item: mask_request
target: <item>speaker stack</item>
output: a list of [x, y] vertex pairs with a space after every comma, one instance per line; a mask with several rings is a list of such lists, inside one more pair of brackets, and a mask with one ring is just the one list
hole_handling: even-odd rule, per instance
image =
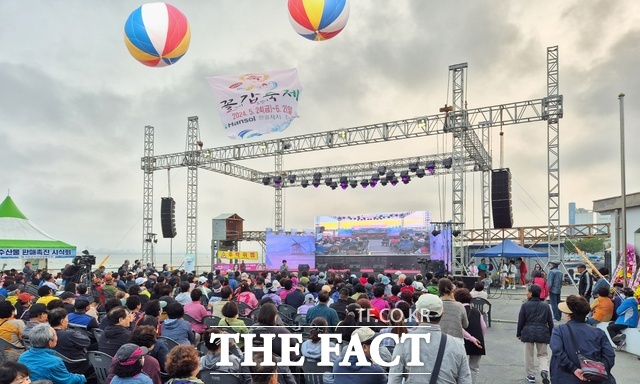
[[513, 228], [513, 218], [511, 196], [511, 177], [510, 170], [507, 168], [502, 169], [492, 170], [492, 211], [494, 228], [504, 229], [504, 228]]
[[176, 232], [175, 217], [175, 202], [173, 198], [169, 197], [163, 197], [161, 203], [161, 222], [162, 232], [163, 238], [175, 238], [177, 234]]
[[299, 264], [298, 267], [298, 272], [309, 272], [310, 268], [308, 264]]

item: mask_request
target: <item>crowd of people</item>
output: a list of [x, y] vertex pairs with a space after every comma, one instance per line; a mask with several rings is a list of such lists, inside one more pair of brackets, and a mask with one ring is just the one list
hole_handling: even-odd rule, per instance
[[[332, 333], [341, 335], [339, 353], [331, 352], [332, 366], [323, 375], [324, 384], [385, 383], [427, 383], [430, 373], [437, 371], [437, 383], [476, 383], [481, 366], [481, 359], [487, 352], [485, 315], [470, 305], [473, 299], [487, 297], [480, 277], [471, 291], [453, 277], [436, 278], [431, 274], [408, 276], [402, 273], [368, 274], [290, 272], [285, 261], [279, 271], [249, 273], [229, 270], [198, 274], [164, 268], [160, 270], [136, 261], [131, 266], [128, 261], [114, 273], [97, 268], [90, 286], [65, 281], [45, 271], [11, 271], [3, 274], [3, 287], [7, 293], [0, 305], [0, 337], [12, 346], [5, 347], [0, 384], [25, 384], [24, 376], [33, 381], [48, 380], [54, 384], [96, 382], [96, 373], [88, 357], [93, 350], [106, 354], [111, 360], [107, 383], [172, 384], [202, 383], [208, 378], [202, 374], [230, 373], [236, 376], [241, 384], [276, 382], [283, 384], [300, 384], [299, 368], [282, 366], [276, 368], [260, 365], [251, 368], [241, 364], [245, 353], [254, 353], [252, 346], [264, 344], [261, 335], [301, 333], [303, 338], [300, 353], [287, 356], [292, 361], [302, 356], [312, 361], [321, 359], [321, 334]], [[579, 338], [579, 347], [583, 353], [599, 347], [596, 356], [604, 360], [609, 374], [614, 362], [615, 354], [604, 333], [590, 324], [612, 320], [611, 309], [620, 315], [607, 329], [617, 345], [624, 345], [624, 328], [637, 326], [638, 302], [624, 290], [620, 291], [625, 298], [617, 301], [617, 295], [598, 288], [593, 305], [583, 296], [572, 296], [557, 305], [557, 310], [566, 314], [566, 326], [554, 321], [553, 281], [535, 279], [527, 288], [527, 300], [519, 313], [517, 337], [525, 344], [525, 371], [527, 380], [535, 383], [534, 349], [543, 383], [581, 380], [579, 363], [572, 353], [564, 327], [569, 325]], [[218, 333], [254, 334], [253, 345], [244, 345], [242, 337], [229, 344], [231, 366], [218, 366], [223, 348]], [[370, 366], [360, 366], [350, 350], [351, 339], [361, 346]], [[288, 350], [277, 337], [272, 344], [273, 353], [280, 357]], [[391, 336], [382, 339], [379, 350], [371, 351], [373, 338], [384, 334]], [[430, 342], [404, 337], [410, 334], [428, 334]], [[414, 351], [420, 351], [421, 366], [412, 364]], [[627, 312], [635, 310], [635, 325], [629, 323]], [[259, 361], [265, 356], [253, 354], [252, 361]], [[545, 290], [553, 305], [545, 304]], [[549, 362], [547, 349], [550, 345], [552, 352]], [[347, 366], [338, 364], [346, 357]], [[553, 267], [546, 279], [553, 276]]]

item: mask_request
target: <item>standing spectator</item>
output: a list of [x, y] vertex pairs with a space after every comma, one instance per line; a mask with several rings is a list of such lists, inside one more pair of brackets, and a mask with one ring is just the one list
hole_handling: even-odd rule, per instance
[[454, 299], [454, 289], [451, 280], [445, 278], [441, 278], [438, 284], [440, 294], [444, 307], [444, 313], [439, 321], [440, 328], [442, 332], [453, 337], [459, 338], [461, 342], [463, 339], [463, 329], [468, 327], [469, 324], [465, 308], [461, 304]]
[[577, 271], [581, 274], [579, 279], [578, 290], [579, 295], [584, 297], [589, 303], [592, 295], [593, 280], [591, 275], [584, 264], [577, 265]]
[[526, 277], [528, 272], [528, 268], [526, 263], [524, 257], [522, 257], [518, 260], [520, 261], [519, 267], [521, 284], [525, 287], [526, 287]]
[[184, 306], [184, 313], [188, 315], [194, 319], [198, 323], [190, 323], [193, 330], [196, 334], [201, 334], [205, 331], [206, 327], [203, 323], [205, 317], [211, 316], [210, 314], [202, 304], [201, 301], [203, 293], [200, 289], [195, 289], [190, 292], [191, 301]]
[[34, 272], [31, 268], [31, 262], [27, 260], [24, 264], [23, 272], [24, 276], [24, 282], [25, 286], [32, 283], [32, 279]]
[[568, 320], [566, 324], [555, 327], [552, 332], [550, 344], [552, 353], [551, 360], [551, 382], [565, 384], [577, 384], [586, 381], [576, 352], [580, 351], [582, 355], [596, 359], [604, 364], [610, 378], [608, 382], [615, 383], [615, 379], [611, 375], [611, 370], [615, 363], [615, 354], [606, 336], [601, 330], [590, 326], [585, 323], [585, 318], [591, 308], [585, 298], [575, 295], [571, 295], [563, 302], [559, 304], [559, 308], [566, 316]]
[[[441, 342], [446, 341], [443, 358], [438, 377], [439, 381], [445, 383], [472, 384], [472, 378], [465, 349], [462, 340], [454, 337], [444, 336], [439, 325], [444, 312], [443, 301], [435, 295], [427, 294], [421, 296], [416, 303], [416, 316], [421, 326], [412, 332], [416, 334], [430, 334], [430, 343], [423, 339], [416, 341], [409, 339], [395, 346], [393, 356], [401, 357], [398, 364], [390, 367], [388, 384], [401, 384], [404, 380], [404, 384], [422, 384], [430, 380], [424, 375], [433, 372], [436, 359]], [[419, 357], [422, 364], [414, 365], [408, 365], [413, 360], [414, 342], [419, 342]]]
[[484, 258], [483, 257], [478, 265], [478, 273], [482, 280], [483, 279], [487, 277], [487, 268], [486, 259]]
[[609, 297], [609, 289], [603, 286], [598, 289], [600, 290], [593, 292], [597, 295], [594, 301], [590, 306], [592, 314], [592, 316], [586, 318], [586, 323], [591, 325], [595, 325], [601, 322], [608, 322], [612, 319], [613, 315], [614, 308], [613, 301]]
[[0, 337], [20, 349], [6, 348], [4, 352], [8, 359], [12, 361], [16, 361], [21, 353], [24, 352], [24, 346], [22, 342], [23, 332], [26, 324], [22, 321], [14, 318], [14, 313], [15, 309], [11, 303], [7, 301], [0, 302]]
[[531, 284], [527, 291], [527, 301], [522, 305], [519, 313], [516, 337], [524, 344], [524, 357], [526, 378], [531, 384], [536, 382], [534, 363], [534, 346], [536, 350], [539, 366], [539, 370], [544, 384], [549, 384], [549, 373], [548, 346], [553, 328], [553, 317], [550, 308], [545, 302], [540, 299], [541, 289], [537, 284]]
[[549, 295], [549, 287], [546, 280], [542, 277], [542, 271], [540, 270], [534, 270], [532, 273], [533, 279], [532, 277], [531, 283], [540, 286], [541, 290], [540, 296], [540, 300], [545, 301]]
[[516, 274], [518, 270], [513, 259], [509, 260], [508, 270], [509, 286], [510, 289], [515, 290], [516, 288]]
[[[597, 275], [595, 276], [597, 280], [592, 290], [594, 297], [597, 297], [597, 293], [600, 288], [603, 287], [609, 289], [610, 284], [609, 281], [609, 269], [605, 267], [603, 267], [598, 270], [599, 274], [602, 277], [598, 278], [597, 279]], [[608, 292], [607, 295], [608, 297]]]
[[630, 288], [624, 288], [622, 292], [625, 298], [617, 309], [616, 311], [617, 317], [615, 322], [609, 323], [607, 330], [611, 339], [617, 346], [618, 351], [626, 345], [626, 335], [622, 333], [622, 330], [629, 328], [637, 328], [638, 324], [638, 301], [633, 297], [634, 291]]
[[468, 268], [469, 276], [478, 276], [479, 272], [479, 270], [474, 261], [471, 261]]
[[551, 307], [553, 315], [555, 321], [561, 321], [561, 315], [558, 307], [560, 300], [563, 276], [562, 272], [558, 268], [559, 262], [554, 260], [549, 262], [550, 269], [548, 274], [547, 281], [549, 288], [549, 295]]
[[502, 259], [498, 268], [498, 271], [500, 279], [501, 289], [505, 289], [507, 276], [508, 274], [508, 265], [505, 259]]
[[467, 288], [455, 289], [454, 296], [455, 300], [463, 305], [466, 311], [467, 317], [470, 325], [464, 329], [464, 341], [465, 349], [469, 362], [469, 366], [472, 377], [472, 384], [477, 384], [481, 357], [486, 354], [485, 341], [484, 336], [487, 328], [482, 315], [479, 310], [470, 306], [471, 296]]
[[188, 384], [190, 383], [201, 384], [202, 382], [197, 376], [200, 370], [200, 361], [197, 350], [191, 346], [181, 345], [172, 349], [167, 357], [166, 370], [171, 378], [166, 384]]
[[107, 316], [109, 324], [98, 341], [98, 350], [111, 356], [115, 356], [116, 353], [121, 346], [127, 343], [131, 335], [129, 328], [131, 324], [132, 316], [128, 309], [122, 306], [111, 309], [108, 313]]
[[177, 343], [185, 345], [192, 345], [195, 341], [195, 335], [191, 327], [190, 323], [181, 319], [184, 314], [183, 306], [179, 302], [170, 303], [166, 306], [165, 310], [169, 318], [162, 324], [160, 335], [163, 336], [168, 337], [176, 341]]
[[130, 261], [129, 260], [125, 260], [124, 264], [118, 269], [118, 274], [123, 275], [124, 277], [129, 270]]
[[33, 381], [40, 380], [48, 380], [55, 384], [83, 384], [87, 381], [84, 375], [70, 373], [66, 367], [62, 359], [56, 356], [53, 348], [56, 347], [58, 340], [57, 334], [49, 324], [40, 324], [32, 329], [30, 340], [31, 344], [31, 348], [21, 355], [18, 362], [28, 367], [30, 371], [30, 377]]
[[113, 384], [154, 384], [151, 378], [143, 372], [143, 364], [147, 359], [145, 358], [149, 349], [130, 343], [128, 343], [121, 346], [114, 357], [110, 369], [113, 376], [109, 382]]

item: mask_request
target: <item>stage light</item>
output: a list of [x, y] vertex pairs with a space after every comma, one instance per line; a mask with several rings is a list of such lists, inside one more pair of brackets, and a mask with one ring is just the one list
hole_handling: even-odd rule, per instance
[[325, 180], [325, 184], [326, 186], [330, 186], [331, 185], [333, 181], [332, 182], [332, 178], [326, 178]]
[[349, 184], [352, 188], [356, 188], [358, 184], [356, 180], [351, 180], [349, 183]]
[[360, 181], [360, 185], [364, 188], [366, 188], [369, 184], [369, 180], [365, 179], [362, 179], [361, 183]]
[[443, 159], [443, 166], [447, 169], [451, 168], [452, 166], [453, 159], [450, 157], [448, 158]]
[[344, 189], [346, 189], [348, 185], [348, 178], [345, 176], [341, 176], [339, 180], [340, 180], [340, 186]]
[[410, 181], [409, 172], [407, 171], [401, 171], [400, 175], [402, 182], [406, 184], [408, 181], [409, 179]]
[[380, 178], [378, 174], [374, 173], [371, 178], [370, 180], [370, 184], [373, 188], [380, 180]]
[[322, 174], [318, 172], [315, 172], [313, 176], [313, 180], [319, 180], [317, 181], [321, 180], [322, 176]]
[[391, 171], [388, 171], [386, 175], [386, 179], [389, 180], [393, 179], [395, 176], [395, 175], [394, 171], [390, 170]]
[[283, 149], [286, 150], [291, 149], [292, 145], [291, 143], [287, 141], [283, 141], [282, 144], [283, 142]]
[[329, 182], [331, 183], [327, 185], [330, 186], [331, 189], [334, 190], [337, 188], [337, 183], [335, 182]]
[[420, 178], [424, 177], [426, 173], [424, 169], [421, 168], [416, 171], [416, 176]]
[[391, 186], [396, 186], [398, 184], [398, 180], [397, 177], [394, 176], [391, 180], [390, 183], [393, 185]]
[[282, 178], [281, 176], [277, 176], [273, 178], [274, 184], [274, 186], [279, 187], [281, 186], [282, 182]]
[[385, 178], [380, 180], [380, 184], [383, 186], [386, 186], [388, 184], [388, 180]]
[[419, 166], [417, 162], [412, 162], [414, 163], [410, 163], [408, 168], [410, 172], [415, 172], [417, 171]]
[[457, 229], [452, 231], [452, 235], [455, 237], [458, 237], [461, 233], [461, 231]]
[[431, 232], [434, 237], [439, 235], [442, 232], [438, 229], [435, 229]]
[[289, 175], [288, 178], [289, 183], [291, 184], [295, 183], [296, 179], [296, 175]]
[[346, 190], [348, 188], [348, 184], [341, 184], [340, 187], [344, 190]]
[[305, 179], [302, 179], [301, 181], [301, 185], [303, 188], [307, 188], [309, 184], [309, 181]]
[[264, 186], [265, 184], [265, 186], [270, 184], [271, 180], [271, 178], [269, 177], [263, 177], [262, 182]]
[[314, 188], [318, 188], [319, 184], [320, 186], [320, 181], [315, 179], [312, 182], [312, 186], [313, 184]]
[[426, 164], [426, 168], [429, 173], [432, 174], [436, 171], [435, 170], [436, 165], [434, 161], [428, 161]]
[[380, 166], [378, 169], [378, 174], [380, 175], [384, 175], [386, 172], [386, 167], [384, 166]]

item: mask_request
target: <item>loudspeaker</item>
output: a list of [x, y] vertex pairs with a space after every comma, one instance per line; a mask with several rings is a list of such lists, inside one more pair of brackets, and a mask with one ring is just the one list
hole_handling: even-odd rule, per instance
[[310, 268], [308, 264], [299, 264], [298, 267], [298, 272], [309, 272], [309, 271]]
[[176, 232], [175, 219], [175, 202], [173, 198], [169, 197], [163, 197], [161, 201], [161, 222], [162, 232], [163, 238], [175, 238], [177, 234]]
[[320, 263], [316, 264], [318, 272], [324, 272], [326, 273], [328, 269], [328, 264], [326, 263]]
[[511, 176], [509, 168], [492, 170], [492, 212], [494, 228], [513, 228], [513, 218], [511, 196]]
[[385, 266], [381, 264], [374, 264], [373, 266], [373, 270], [376, 275], [379, 274], [384, 274], [385, 268]]
[[350, 273], [353, 274], [357, 274], [360, 272], [361, 266], [360, 264], [350, 264], [349, 267]]

